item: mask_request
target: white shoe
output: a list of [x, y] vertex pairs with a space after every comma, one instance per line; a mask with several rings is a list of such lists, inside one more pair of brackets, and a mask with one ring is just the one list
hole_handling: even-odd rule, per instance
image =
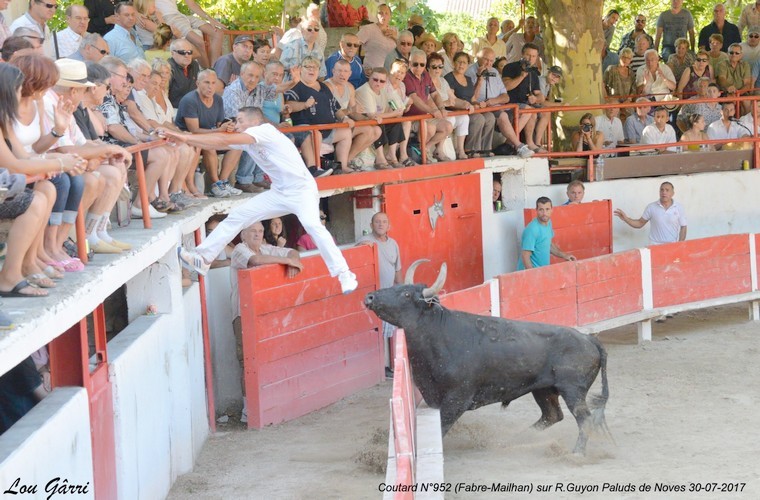
[[524, 144], [516, 150], [519, 157], [524, 159], [532, 157], [535, 153], [525, 144]]
[[228, 182], [230, 181], [223, 181], [224, 183], [224, 188], [229, 192], [231, 196], [238, 196], [242, 194], [243, 192], [242, 190], [234, 187]]
[[184, 248], [180, 247], [178, 249], [178, 255], [182, 264], [187, 268], [194, 271], [203, 276], [207, 274], [210, 267], [197, 252], [185, 250]]
[[224, 184], [220, 181], [215, 183], [211, 187], [211, 193], [214, 197], [219, 198], [225, 198], [231, 196], [230, 192], [226, 188]]
[[[153, 219], [157, 219], [166, 217], [168, 215], [165, 213], [159, 212], [151, 205], [149, 205], [149, 216]], [[131, 213], [132, 217], [143, 219], [143, 214], [140, 208], [133, 205], [131, 208]]]
[[342, 293], [344, 294], [348, 294], [354, 291], [358, 286], [355, 274], [348, 270], [345, 270], [338, 275], [338, 278], [341, 285]]

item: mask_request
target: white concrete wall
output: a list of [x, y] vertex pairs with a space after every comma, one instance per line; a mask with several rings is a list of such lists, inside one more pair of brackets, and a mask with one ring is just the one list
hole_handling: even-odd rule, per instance
[[[720, 172], [614, 180], [586, 183], [585, 201], [608, 199], [613, 200], [613, 209], [620, 208], [633, 218], [639, 218], [647, 204], [658, 199], [660, 183], [667, 181], [674, 183], [676, 199], [685, 207], [688, 220], [688, 240], [717, 235], [757, 232], [760, 213], [760, 197], [755, 195], [756, 186], [760, 185], [760, 170]], [[491, 177], [494, 172], [502, 172], [503, 183], [502, 192], [504, 212], [495, 214], [484, 196], [483, 209], [483, 247], [485, 279], [516, 269], [519, 243], [524, 225], [522, 212], [525, 207], [532, 207], [539, 196], [549, 196], [557, 206], [566, 201], [566, 184], [549, 185], [548, 171], [543, 160], [537, 159], [525, 162], [516, 160], [487, 161], [489, 168], [481, 172], [483, 193], [491, 193]], [[615, 252], [648, 246], [648, 227], [636, 231], [615, 217], [613, 223], [613, 247]]]
[[[88, 492], [75, 498], [94, 498], [92, 459], [88, 397], [85, 388], [66, 387], [56, 389], [0, 437], [0, 491], [12, 490], [20, 494], [22, 486], [36, 486], [36, 498], [47, 498], [46, 487], [51, 488], [67, 479], [67, 484], [85, 486]], [[29, 498], [32, 496], [20, 495], [17, 498]], [[58, 483], [52, 482], [56, 478], [60, 478]], [[18, 478], [19, 484], [13, 486]]]
[[139, 316], [109, 344], [110, 376], [113, 384], [114, 398], [116, 464], [119, 499], [164, 498], [178, 475], [189, 472], [208, 434], [208, 428], [204, 381], [203, 349], [198, 290], [198, 285], [194, 285], [182, 295], [180, 285], [179, 268], [168, 259], [161, 265], [170, 267], [167, 279], [171, 297], [171, 310], [155, 316]]

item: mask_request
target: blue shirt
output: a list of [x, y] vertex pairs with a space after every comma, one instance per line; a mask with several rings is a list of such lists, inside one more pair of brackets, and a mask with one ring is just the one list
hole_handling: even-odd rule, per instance
[[[364, 72], [361, 59], [356, 54], [350, 62], [351, 70], [351, 75], [348, 81], [357, 89], [362, 85], [367, 82], [367, 78]], [[325, 62], [326, 68], [326, 77], [331, 79], [333, 68], [336, 62], [343, 57], [339, 51], [337, 51], [327, 58]]]
[[131, 32], [119, 25], [115, 25], [103, 38], [108, 44], [112, 55], [122, 60], [123, 62], [128, 63], [132, 60], [137, 58], [144, 59], [145, 55], [143, 48], [137, 42], [137, 34], [134, 28]]
[[[552, 239], [554, 234], [551, 221], [550, 219], [546, 225], [541, 224], [536, 217], [527, 225], [523, 233], [522, 238], [521, 251], [529, 251], [532, 252], [530, 259], [533, 266], [536, 267], [548, 266], [550, 263], [550, 252]], [[518, 270], [522, 270], [526, 269], [523, 263], [521, 252], [518, 261]]]

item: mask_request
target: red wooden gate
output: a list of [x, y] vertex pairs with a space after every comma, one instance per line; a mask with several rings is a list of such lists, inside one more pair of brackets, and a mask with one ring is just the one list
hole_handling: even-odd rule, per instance
[[[402, 261], [405, 267], [417, 259], [424, 258], [432, 260], [430, 265], [420, 266], [415, 275], [415, 282], [433, 284], [442, 263], [447, 262], [448, 274], [445, 287], [448, 292], [483, 284], [483, 267], [480, 174], [469, 174], [452, 177], [429, 179], [417, 182], [389, 185], [385, 185], [385, 210], [389, 217], [391, 226], [389, 234], [399, 243]], [[435, 229], [431, 224], [435, 219]], [[441, 211], [436, 213], [436, 207]]]
[[95, 352], [92, 358], [95, 364], [91, 371], [90, 367], [89, 344], [86, 317], [81, 320], [49, 344], [50, 367], [53, 387], [66, 386], [80, 386], [87, 389], [89, 400], [93, 463], [94, 493], [95, 498], [117, 498], [117, 486], [115, 464], [115, 447], [113, 401], [112, 387], [108, 377], [107, 344], [103, 304], [100, 304], [93, 312]]

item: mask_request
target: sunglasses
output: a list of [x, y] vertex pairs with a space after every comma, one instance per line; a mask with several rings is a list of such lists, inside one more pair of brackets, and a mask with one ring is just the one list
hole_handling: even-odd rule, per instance
[[36, 0], [35, 4], [36, 3], [44, 5], [46, 8], [51, 9], [56, 9], [58, 5], [56, 4], [52, 4], [46, 3], [42, 1], [38, 0]]
[[386, 83], [387, 81], [388, 80], [382, 79], [383, 80], [374, 77], [373, 76], [372, 81], [379, 83]]
[[109, 55], [109, 51], [104, 49], [99, 49], [95, 46], [94, 45], [90, 45], [90, 46], [103, 55]]
[[425, 67], [426, 65], [426, 63], [418, 62], [412, 62], [411, 65], [413, 67]]
[[318, 32], [320, 31], [319, 28], [307, 28], [306, 31], [311, 32]]
[[360, 48], [361, 46], [361, 44], [360, 43], [356, 43], [346, 42], [345, 45], [349, 48]]
[[751, 34], [750, 33], [749, 38], [760, 38], [760, 34]]
[[444, 66], [442, 65], [431, 65], [429, 68], [434, 70], [443, 69]]
[[741, 55], [742, 53], [743, 52], [731, 51], [730, 50], [729, 55]]
[[185, 56], [191, 56], [193, 53], [193, 51], [191, 50], [173, 50], [173, 52]]
[[708, 62], [708, 59], [704, 58], [697, 58], [696, 61], [699, 62]]

